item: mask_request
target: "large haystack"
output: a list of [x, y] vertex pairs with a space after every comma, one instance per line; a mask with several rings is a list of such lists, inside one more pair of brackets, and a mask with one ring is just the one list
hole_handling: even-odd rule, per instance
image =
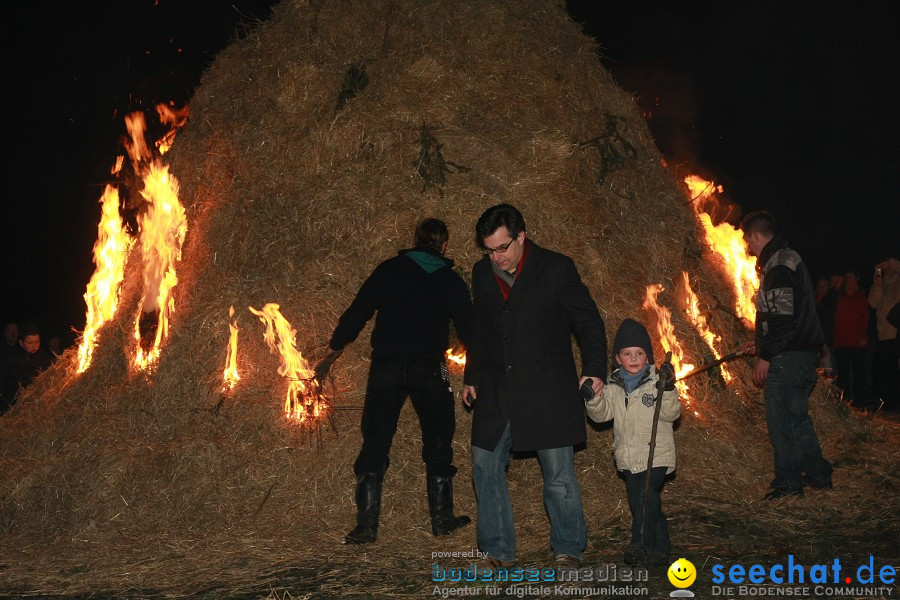
[[[298, 331], [298, 346], [313, 359], [319, 357], [336, 320], [374, 265], [409, 243], [414, 221], [433, 214], [451, 226], [450, 253], [464, 275], [480, 256], [471, 241], [474, 222], [485, 207], [506, 200], [522, 208], [533, 240], [574, 256], [612, 332], [626, 315], [654, 321], [639, 309], [647, 283], [661, 282], [671, 289], [681, 270], [688, 270], [712, 325], [732, 347], [748, 335], [732, 311], [733, 300], [713, 258], [700, 247], [698, 225], [681, 191], [666, 171], [635, 105], [600, 65], [595, 46], [566, 15], [562, 2], [543, 0], [504, 2], [430, 0], [341, 2], [284, 0], [267, 20], [218, 56], [191, 102], [191, 123], [177, 140], [169, 161], [180, 182], [190, 225], [175, 293], [177, 310], [159, 365], [151, 372], [136, 374], [128, 367], [140, 288], [140, 250], [132, 254], [116, 320], [104, 327], [91, 370], [74, 376], [74, 356], [66, 355], [0, 423], [0, 566], [8, 589], [73, 593], [94, 590], [158, 589], [173, 592], [219, 587], [234, 590], [288, 565], [330, 568], [309, 586], [321, 594], [362, 592], [418, 595], [430, 578], [431, 551], [474, 549], [474, 527], [438, 541], [429, 534], [416, 420], [405, 410], [387, 478], [381, 539], [372, 548], [341, 547], [340, 540], [353, 518], [351, 463], [359, 445], [358, 422], [369, 353], [365, 332], [335, 367], [334, 416], [316, 432], [300, 429], [280, 416], [285, 383], [262, 339], [262, 327], [246, 308], [276, 301]], [[711, 527], [729, 517], [746, 529], [746, 545], [779, 546], [766, 530], [748, 526], [766, 518], [756, 500], [767, 486], [770, 461], [758, 393], [704, 376], [695, 379], [694, 413], [686, 412], [678, 432], [680, 473], [666, 493], [677, 551], [701, 552], [708, 530], [687, 527], [700, 514]], [[591, 537], [586, 557], [597, 561], [617, 559], [629, 524], [623, 488], [611, 465], [611, 431], [599, 427], [578, 459]], [[548, 531], [535, 460], [514, 462], [510, 475], [523, 562], [546, 561]], [[815, 408], [826, 454], [852, 461], [860, 439], [875, 436], [822, 393]], [[772, 520], [838, 520], [866, 490], [838, 471], [840, 493], [813, 508], [789, 505]], [[241, 383], [227, 398], [220, 393], [231, 305], [239, 311]], [[459, 511], [475, 515], [475, 500], [469, 485], [469, 416], [459, 409], [457, 440]], [[676, 329], [696, 363], [708, 358], [699, 337], [676, 315]], [[895, 486], [889, 460], [879, 481]], [[876, 499], [872, 510], [884, 514], [888, 507]]]

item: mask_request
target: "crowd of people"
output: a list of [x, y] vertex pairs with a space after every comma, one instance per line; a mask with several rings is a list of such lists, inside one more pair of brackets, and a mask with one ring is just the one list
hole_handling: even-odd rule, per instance
[[[445, 254], [450, 232], [441, 220], [428, 218], [417, 225], [413, 246], [377, 266], [336, 325], [326, 357], [315, 367], [316, 377], [322, 378], [373, 316], [372, 357], [361, 425], [363, 444], [353, 467], [356, 477], [356, 524], [343, 539], [346, 544], [370, 544], [377, 539], [384, 479], [399, 412], [409, 396], [420, 423], [433, 535], [447, 535], [471, 523], [469, 516], [454, 514], [452, 479], [456, 473], [451, 442], [456, 428], [452, 391], [444, 356], [451, 320], [467, 352], [463, 401], [473, 411], [471, 432], [472, 476], [477, 501], [476, 536], [481, 558], [468, 568], [479, 576], [516, 565], [515, 523], [506, 479], [511, 457], [527, 455], [538, 459], [543, 475], [543, 496], [550, 527], [550, 546], [556, 568], [579, 567], [587, 539], [581, 494], [574, 466], [574, 450], [587, 441], [585, 415], [597, 422], [613, 420], [615, 465], [622, 477], [632, 517], [632, 534], [623, 559], [629, 565], [668, 565], [671, 544], [660, 492], [677, 465], [673, 424], [681, 413], [674, 372], [667, 360], [655, 365], [650, 334], [638, 320], [625, 317], [614, 337], [612, 366], [608, 364], [606, 326], [571, 257], [540, 246], [527, 234], [523, 214], [507, 203], [487, 208], [475, 225], [475, 240], [484, 257], [473, 266], [471, 276], [473, 300]], [[752, 381], [763, 390], [775, 475], [765, 500], [804, 496], [804, 487], [832, 489], [832, 464], [823, 456], [807, 406], [817, 378], [816, 364], [826, 340], [810, 275], [799, 254], [777, 232], [769, 212], [747, 214], [741, 228], [748, 251], [757, 257], [761, 283], [757, 299], [756, 337], [744, 351], [756, 355]], [[874, 307], [876, 322], [891, 322], [896, 261], [881, 263], [876, 285], [861, 305]], [[844, 324], [843, 312], [860, 307], [858, 283], [847, 278], [846, 300], [836, 301], [833, 321]], [[879, 326], [879, 351], [886, 351], [897, 330]], [[859, 345], [855, 331], [840, 330], [840, 339]], [[579, 346], [581, 364], [577, 366], [571, 343], [573, 334]], [[828, 325], [828, 347], [835, 347], [834, 325]], [[853, 360], [842, 350], [840, 364]]]
[[867, 292], [862, 288], [859, 273], [848, 271], [818, 280], [816, 290], [817, 314], [826, 339], [820, 355], [819, 370], [842, 390], [845, 400], [858, 408], [872, 410], [897, 411], [900, 407], [900, 341], [897, 334], [900, 323], [900, 259], [890, 258], [875, 265], [871, 286]]
[[49, 350], [44, 348], [39, 327], [32, 323], [25, 323], [21, 327], [15, 322], [10, 321], [4, 325], [4, 340], [0, 347], [0, 414], [6, 412], [15, 402], [20, 390], [30, 385], [38, 373], [47, 368], [60, 353], [60, 338], [50, 338]]

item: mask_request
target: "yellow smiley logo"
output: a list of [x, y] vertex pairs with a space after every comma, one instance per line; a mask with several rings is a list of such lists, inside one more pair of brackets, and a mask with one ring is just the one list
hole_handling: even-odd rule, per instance
[[668, 578], [672, 585], [678, 588], [686, 588], [693, 584], [696, 578], [697, 573], [693, 564], [685, 558], [680, 558], [671, 564], [667, 572]]

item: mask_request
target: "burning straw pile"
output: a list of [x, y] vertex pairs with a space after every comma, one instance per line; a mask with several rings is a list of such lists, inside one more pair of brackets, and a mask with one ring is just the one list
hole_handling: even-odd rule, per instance
[[[663, 284], [657, 303], [669, 307], [685, 360], [697, 365], [714, 357], [673, 294], [685, 271], [704, 317], [726, 350], [748, 338], [723, 263], [709, 250], [686, 191], [667, 173], [633, 102], [600, 65], [595, 46], [566, 15], [561, 1], [283, 1], [268, 21], [258, 24], [215, 59], [190, 105], [190, 120], [166, 158], [187, 223], [162, 235], [179, 246], [157, 278], [173, 284], [148, 313], [146, 264], [158, 251], [132, 241], [113, 312], [92, 337], [96, 342], [86, 367], [73, 350], [56, 363], [0, 422], [0, 572], [7, 588], [36, 594], [92, 591], [235, 589], [294, 565], [325, 568], [308, 587], [321, 593], [417, 594], [430, 577], [431, 551], [474, 548], [474, 527], [440, 540], [430, 536], [417, 426], [410, 409], [402, 417], [386, 480], [381, 535], [375, 547], [358, 549], [339, 544], [354, 515], [351, 464], [359, 446], [358, 421], [368, 363], [367, 331], [343, 356], [324, 391], [294, 390], [304, 421], [285, 415], [293, 385], [307, 377], [309, 366], [269, 352], [296, 343], [292, 358], [319, 359], [334, 323], [374, 265], [409, 244], [416, 220], [439, 215], [451, 228], [450, 254], [464, 274], [480, 256], [473, 244], [472, 227], [485, 207], [506, 200], [523, 209], [533, 240], [573, 255], [612, 332], [626, 315], [641, 318], [655, 331], [656, 313], [642, 310], [648, 286]], [[861, 498], [868, 499], [873, 520], [890, 509], [872, 485], [896, 486], [896, 460], [878, 432], [853, 417], [829, 394], [817, 393], [813, 411], [828, 457], [869, 462], [869, 473], [855, 478], [838, 470], [836, 492], [813, 505], [790, 505], [775, 514], [756, 500], [767, 487], [770, 460], [759, 393], [746, 387], [747, 365], [733, 363], [731, 384], [714, 374], [691, 379], [690, 402], [676, 436], [680, 449], [678, 477], [666, 493], [677, 550], [689, 554], [715, 538], [713, 530], [690, 527], [699, 513], [710, 523], [733, 519], [750, 547], [770, 548], [780, 542], [745, 526], [844, 520]], [[611, 461], [611, 432], [601, 428], [577, 457], [591, 536], [587, 560], [615, 560], [627, 536], [627, 505]], [[517, 461], [510, 469], [522, 561], [544, 565], [548, 534], [536, 461]], [[469, 467], [469, 416], [459, 409], [457, 512], [475, 514]], [[165, 312], [169, 320], [144, 329], [162, 335], [158, 356], [138, 366], [135, 356], [148, 350], [142, 326]], [[287, 337], [262, 337], [276, 322], [260, 323], [268, 304], [279, 304]], [[223, 371], [235, 332], [237, 381], [223, 383]]]

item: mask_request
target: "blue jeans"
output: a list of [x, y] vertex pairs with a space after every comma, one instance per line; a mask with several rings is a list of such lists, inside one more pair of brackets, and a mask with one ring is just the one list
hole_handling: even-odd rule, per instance
[[[476, 447], [472, 447], [473, 477], [477, 498], [477, 538], [480, 549], [486, 554], [502, 561], [513, 561], [516, 555], [514, 523], [506, 476], [512, 445], [510, 426], [508, 422], [495, 449], [491, 451]], [[544, 503], [550, 519], [551, 529], [550, 543], [555, 555], [565, 554], [580, 559], [586, 544], [586, 531], [580, 491], [574, 468], [574, 449], [570, 447], [537, 450], [538, 458], [542, 468], [544, 487]]]
[[764, 389], [767, 425], [774, 454], [775, 478], [772, 483], [772, 488], [802, 488], [804, 484], [804, 473], [810, 482], [820, 486], [831, 483], [832, 466], [824, 458], [811, 420], [808, 413], [808, 399], [816, 381], [817, 354], [813, 352], [791, 351], [776, 355], [772, 359]]

